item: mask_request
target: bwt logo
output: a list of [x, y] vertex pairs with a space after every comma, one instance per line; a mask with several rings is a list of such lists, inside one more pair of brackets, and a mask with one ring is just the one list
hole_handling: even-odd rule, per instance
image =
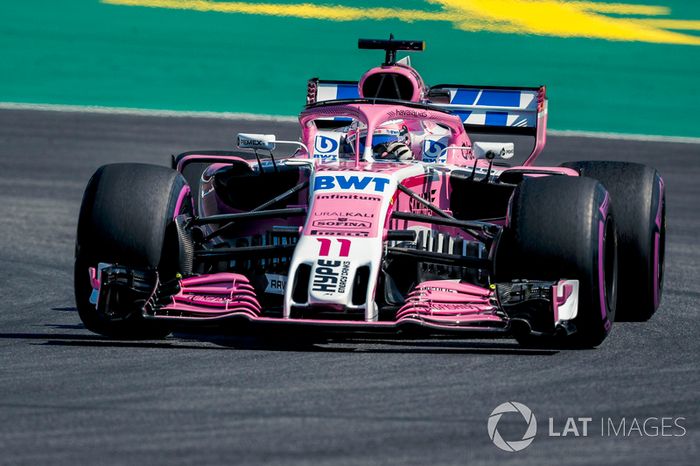
[[441, 142], [430, 140], [424, 141], [423, 156], [423, 160], [429, 162], [436, 161], [443, 151], [447, 146]]
[[[521, 403], [512, 401], [501, 404], [496, 407], [491, 413], [488, 420], [487, 427], [488, 433], [491, 440], [495, 445], [502, 450], [510, 452], [515, 452], [520, 451], [528, 447], [532, 442], [537, 432], [537, 422], [535, 417], [530, 408]], [[503, 414], [512, 412], [521, 414], [527, 426], [527, 428], [521, 439], [509, 441], [504, 440], [497, 429], [497, 426]]]
[[338, 149], [339, 145], [338, 141], [330, 137], [318, 135], [315, 140], [315, 152], [322, 156], [327, 154], [331, 155], [335, 153]]
[[390, 182], [389, 178], [373, 176], [365, 176], [361, 177], [355, 176], [331, 175], [315, 176], [314, 185], [314, 190], [329, 190], [336, 189], [345, 190], [354, 189], [363, 191], [370, 190], [377, 192], [384, 192], [386, 185]]

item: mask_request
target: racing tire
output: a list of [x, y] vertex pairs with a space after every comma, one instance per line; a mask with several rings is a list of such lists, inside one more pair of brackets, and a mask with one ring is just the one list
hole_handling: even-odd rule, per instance
[[520, 343], [530, 346], [594, 347], [601, 344], [611, 330], [616, 308], [617, 270], [616, 231], [608, 194], [602, 184], [590, 178], [561, 176], [557, 175], [541, 178], [526, 178], [515, 190], [510, 201], [507, 220], [498, 249], [496, 268], [497, 281], [520, 279], [555, 281], [562, 279], [576, 279], [580, 282], [578, 315], [572, 322], [575, 331], [570, 334], [560, 334], [552, 336], [535, 336], [529, 333], [515, 334]]
[[615, 218], [618, 231], [619, 279], [618, 309], [616, 317], [618, 321], [645, 321], [651, 318], [660, 305], [663, 288], [664, 255], [666, 230], [664, 182], [656, 169], [640, 164], [623, 162], [597, 161], [566, 162], [562, 166], [577, 170], [583, 176], [594, 178], [602, 183], [610, 194], [615, 211]]
[[94, 173], [85, 190], [78, 220], [74, 274], [74, 287], [76, 304], [81, 320], [87, 329], [107, 337], [131, 339], [150, 339], [163, 338], [170, 333], [169, 328], [161, 323], [144, 319], [139, 311], [124, 310], [124, 318], [112, 319], [97, 310], [89, 300], [92, 290], [88, 268], [95, 267], [100, 263], [116, 264], [137, 269], [158, 270], [162, 281], [176, 277], [179, 253], [176, 239], [168, 238], [176, 234], [173, 219], [191, 205], [189, 188], [185, 180], [177, 171], [165, 167], [143, 164], [125, 163], [102, 166]]

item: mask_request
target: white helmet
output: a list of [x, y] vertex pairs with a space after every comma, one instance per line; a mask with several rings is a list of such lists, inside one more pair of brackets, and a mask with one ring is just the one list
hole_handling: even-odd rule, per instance
[[[375, 129], [372, 138], [372, 150], [374, 158], [389, 160], [409, 160], [413, 159], [413, 153], [410, 148], [410, 135], [408, 129], [402, 120], [394, 120], [383, 123], [380, 127]], [[360, 153], [364, 153], [367, 134], [367, 128], [362, 128], [349, 132], [346, 140], [354, 148], [355, 138], [360, 137], [359, 143]]]

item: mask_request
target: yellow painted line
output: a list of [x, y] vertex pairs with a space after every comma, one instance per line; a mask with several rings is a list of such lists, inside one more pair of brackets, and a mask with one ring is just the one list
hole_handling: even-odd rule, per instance
[[567, 2], [570, 5], [588, 11], [600, 13], [627, 15], [660, 16], [671, 14], [670, 8], [665, 6], [628, 4], [620, 3], [605, 3], [577, 1]]
[[657, 43], [700, 45], [700, 37], [683, 34], [640, 23], [624, 18], [610, 17], [584, 10], [573, 3], [555, 0], [433, 0], [445, 8], [457, 12], [466, 17], [476, 17], [495, 24], [497, 29], [503, 27], [508, 32], [512, 31], [528, 34], [573, 38], [578, 37], [616, 41], [639, 41]]
[[696, 20], [683, 20], [661, 19], [637, 19], [636, 22], [643, 24], [665, 29], [696, 31], [700, 31], [700, 21]]
[[[233, 2], [198, 0], [101, 0], [104, 4], [190, 10], [204, 12], [217, 12], [338, 21], [379, 20], [398, 20], [406, 22], [423, 21], [450, 21], [456, 29], [467, 31], [486, 31], [515, 34], [528, 34], [569, 38], [585, 38], [615, 41], [634, 41], [671, 44], [700, 45], [700, 37], [681, 33], [674, 30], [695, 30], [695, 26], [688, 28], [677, 27], [682, 20], [652, 20], [673, 22], [654, 22], [644, 19], [607, 16], [603, 13], [659, 16], [670, 14], [670, 9], [663, 6], [554, 0], [426, 0], [443, 8], [438, 11], [376, 7], [371, 9], [340, 5], [320, 5], [309, 3], [287, 4]], [[688, 21], [691, 26], [696, 21]]]
[[159, 8], [193, 10], [203, 12], [218, 12], [303, 18], [307, 19], [319, 19], [336, 21], [385, 20], [396, 19], [407, 22], [418, 21], [448, 21], [453, 19], [449, 12], [433, 12], [422, 10], [417, 10], [382, 8], [361, 8], [333, 5], [318, 5], [309, 3], [291, 4], [256, 3], [238, 2], [218, 2], [202, 0], [101, 0], [107, 4]]

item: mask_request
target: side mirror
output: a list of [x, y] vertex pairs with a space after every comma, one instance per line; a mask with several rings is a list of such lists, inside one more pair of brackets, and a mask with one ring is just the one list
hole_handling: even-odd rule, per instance
[[269, 135], [261, 134], [251, 134], [239, 133], [237, 136], [237, 144], [238, 148], [262, 149], [271, 151], [275, 149], [276, 136], [273, 134]]
[[472, 147], [473, 153], [477, 158], [486, 158], [491, 160], [497, 157], [508, 160], [514, 156], [514, 143], [479, 142], [474, 142]]

